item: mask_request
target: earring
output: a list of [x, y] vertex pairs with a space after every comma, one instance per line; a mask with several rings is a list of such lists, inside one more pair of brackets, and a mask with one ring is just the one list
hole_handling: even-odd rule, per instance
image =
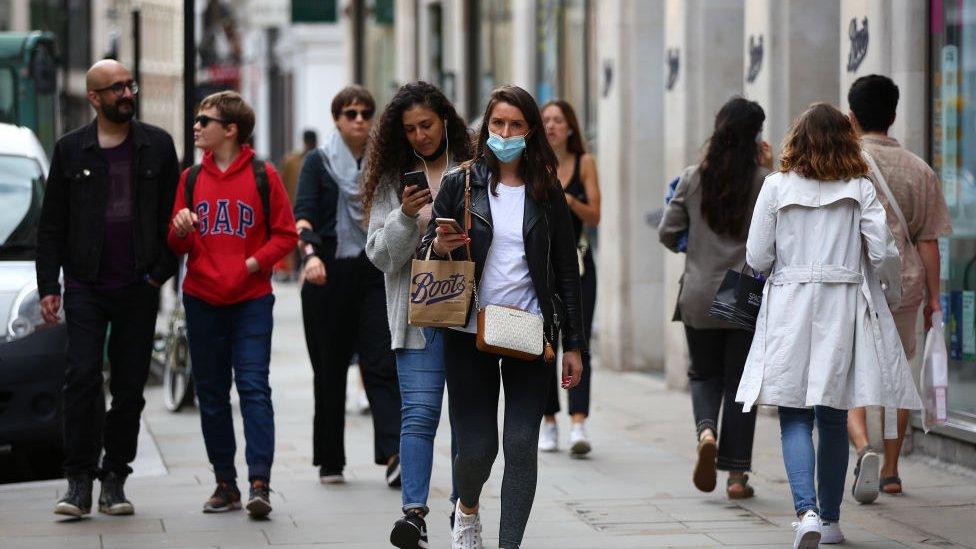
[[567, 133], [567, 135], [568, 137], [573, 135], [574, 133], [572, 129], [569, 129]]

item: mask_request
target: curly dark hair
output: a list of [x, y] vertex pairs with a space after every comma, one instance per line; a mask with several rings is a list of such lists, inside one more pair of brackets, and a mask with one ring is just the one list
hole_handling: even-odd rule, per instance
[[481, 126], [475, 147], [475, 158], [484, 158], [489, 169], [492, 173], [491, 190], [495, 194], [499, 179], [499, 165], [498, 161], [487, 145], [491, 116], [497, 104], [504, 103], [514, 106], [521, 111], [530, 130], [525, 138], [526, 144], [523, 158], [519, 166], [520, 175], [535, 202], [548, 203], [550, 199], [550, 192], [563, 189], [557, 177], [558, 160], [546, 136], [539, 107], [532, 95], [522, 88], [514, 85], [506, 85], [495, 89], [490, 95], [482, 120]]
[[[422, 105], [430, 109], [441, 119], [447, 122], [446, 130], [450, 145], [449, 155], [457, 164], [472, 157], [472, 141], [465, 122], [458, 114], [454, 106], [437, 86], [423, 81], [418, 81], [402, 85], [385, 109], [372, 133], [364, 170], [363, 187], [364, 208], [367, 220], [376, 195], [385, 176], [402, 174], [412, 169], [419, 160], [407, 139], [403, 124], [403, 113], [415, 106]], [[398, 189], [398, 195], [403, 191]]]
[[759, 145], [756, 137], [762, 129], [765, 113], [759, 104], [741, 97], [733, 97], [721, 108], [716, 116], [714, 131], [708, 142], [705, 156], [700, 166], [700, 177], [702, 192], [701, 214], [715, 234], [739, 237], [744, 234], [750, 206], [749, 200], [752, 189], [752, 182], [758, 166]]

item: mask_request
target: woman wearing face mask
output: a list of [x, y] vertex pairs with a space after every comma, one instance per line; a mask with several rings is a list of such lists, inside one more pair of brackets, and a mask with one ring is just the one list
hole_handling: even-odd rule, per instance
[[[431, 218], [431, 203], [440, 188], [445, 173], [458, 163], [471, 157], [472, 145], [464, 121], [440, 90], [425, 81], [402, 85], [382, 114], [368, 154], [364, 184], [364, 205], [369, 220], [366, 253], [375, 266], [384, 272], [388, 316], [402, 399], [400, 449], [403, 517], [395, 522], [390, 543], [404, 549], [427, 547], [427, 532], [424, 517], [430, 512], [427, 504], [433, 460], [434, 440], [440, 418], [445, 381], [443, 351], [444, 337], [440, 329], [412, 327], [408, 322], [408, 296], [410, 289], [411, 262], [422, 234]], [[401, 175], [416, 170], [423, 171], [430, 189], [401, 185]], [[456, 492], [452, 492], [451, 503], [457, 501]]]
[[741, 270], [745, 261], [746, 234], [758, 193], [772, 165], [770, 146], [759, 139], [765, 117], [763, 109], [755, 102], [737, 96], [729, 100], [720, 110], [702, 162], [684, 171], [659, 225], [659, 238], [664, 245], [676, 253], [681, 234], [689, 234], [686, 260], [676, 315], [684, 324], [691, 360], [688, 374], [696, 426], [698, 459], [693, 474], [693, 482], [700, 491], [711, 492], [716, 486], [716, 469], [728, 471], [727, 496], [731, 499], [749, 498], [755, 494], [746, 474], [750, 470], [756, 417], [755, 412], [744, 414], [734, 398], [753, 337], [752, 332], [734, 326], [707, 314], [715, 295], [728, 270]]
[[[596, 300], [596, 269], [593, 255], [584, 231], [584, 224], [591, 227], [597, 226], [600, 219], [600, 195], [595, 158], [585, 151], [580, 126], [572, 106], [564, 100], [552, 100], [545, 104], [541, 111], [547, 139], [555, 152], [559, 165], [557, 174], [572, 214], [572, 224], [579, 257], [579, 268], [581, 273], [584, 332], [588, 345], [590, 336]], [[591, 446], [585, 431], [585, 422], [589, 415], [591, 371], [589, 357], [583, 356], [583, 372], [580, 384], [568, 392], [568, 411], [572, 420], [572, 429], [570, 433], [570, 452], [575, 457], [582, 457], [590, 452]], [[556, 451], [558, 447], [558, 434], [556, 416], [560, 409], [558, 393], [556, 369], [552, 368], [549, 397], [540, 434], [539, 447], [541, 451]]]
[[[419, 251], [443, 258], [466, 243], [470, 245], [480, 306], [501, 304], [542, 315], [547, 351], [544, 356], [553, 358], [553, 337], [561, 331], [563, 348], [562, 386], [567, 389], [577, 386], [582, 372], [581, 353], [585, 352], [578, 264], [569, 209], [557, 177], [558, 162], [547, 140], [538, 107], [531, 95], [519, 87], [507, 86], [496, 89], [490, 96], [476, 144], [475, 160], [445, 177], [433, 208], [432, 217], [454, 218], [463, 228], [465, 217], [465, 187], [469, 175], [471, 231], [459, 235], [430, 222]], [[537, 440], [548, 393], [549, 369], [543, 356], [527, 362], [481, 351], [476, 347], [477, 312], [472, 310], [466, 327], [444, 331], [445, 363], [450, 406], [458, 448], [455, 466], [458, 500], [452, 540], [452, 549], [480, 549], [482, 545], [478, 507], [483, 485], [487, 481], [498, 450], [498, 402], [500, 385], [505, 385], [505, 402], [503, 443], [505, 470], [501, 492], [500, 549], [519, 548], [535, 495], [537, 472]]]
[[374, 463], [386, 466], [386, 482], [392, 487], [400, 486], [399, 445], [400, 417], [400, 396], [386, 313], [383, 275], [365, 256], [366, 230], [360, 186], [362, 161], [365, 153], [375, 107], [371, 93], [359, 86], [348, 86], [333, 98], [332, 113], [337, 130], [326, 140], [324, 147], [307, 154], [300, 173], [294, 210], [304, 264], [304, 282], [301, 292], [305, 337], [314, 374], [313, 464], [319, 467], [319, 481], [324, 484], [342, 483], [345, 463], [344, 437], [347, 370], [353, 353], [358, 354], [360, 369], [372, 413], [374, 430]]

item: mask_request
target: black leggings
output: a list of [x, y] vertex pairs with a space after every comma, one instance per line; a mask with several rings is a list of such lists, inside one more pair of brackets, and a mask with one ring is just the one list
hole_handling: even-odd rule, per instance
[[449, 394], [450, 412], [454, 423], [458, 452], [455, 462], [455, 475], [459, 499], [466, 508], [478, 505], [483, 486], [488, 479], [498, 451], [498, 407], [500, 386], [504, 384], [505, 400], [503, 446], [505, 465], [501, 493], [501, 514], [498, 546], [503, 549], [516, 549], [520, 545], [535, 496], [537, 479], [537, 445], [549, 379], [549, 368], [542, 359], [527, 362], [477, 351], [474, 334], [444, 329], [446, 378]]
[[[584, 256], [584, 273], [581, 279], [583, 312], [584, 336], [589, 347], [596, 300], [596, 269], [592, 251], [588, 251]], [[590, 353], [585, 353], [582, 358], [583, 370], [581, 379], [579, 384], [568, 391], [568, 411], [570, 415], [580, 413], [588, 416], [590, 411], [591, 374]], [[556, 361], [550, 367], [551, 371], [547, 404], [544, 411], [545, 415], [556, 415], [560, 410], [559, 394], [561, 369]]]
[[[696, 329], [686, 326], [686, 334], [692, 363], [688, 373], [697, 432], [699, 436], [704, 429], [710, 429], [719, 437], [717, 469], [737, 472], [750, 471], [756, 416], [756, 409], [743, 414], [743, 405], [734, 401], [754, 334], [740, 329]], [[720, 431], [718, 427], [720, 411], [723, 407]]]

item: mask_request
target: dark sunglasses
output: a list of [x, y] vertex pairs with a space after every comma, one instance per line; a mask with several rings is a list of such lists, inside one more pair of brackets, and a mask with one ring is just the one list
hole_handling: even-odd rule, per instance
[[341, 114], [349, 121], [355, 121], [358, 116], [362, 116], [364, 121], [369, 121], [373, 117], [374, 113], [374, 109], [365, 109], [361, 110], [353, 109], [347, 109], [343, 110]]
[[199, 115], [194, 118], [194, 123], [199, 125], [203, 128], [207, 127], [210, 122], [217, 122], [223, 124], [227, 124], [227, 121], [215, 118], [205, 115]]
[[125, 82], [116, 82], [109, 86], [94, 90], [96, 92], [112, 91], [116, 96], [120, 96], [124, 94], [124, 91], [127, 87], [133, 95], [137, 95], [139, 91], [139, 86], [137, 82], [132, 80]]

